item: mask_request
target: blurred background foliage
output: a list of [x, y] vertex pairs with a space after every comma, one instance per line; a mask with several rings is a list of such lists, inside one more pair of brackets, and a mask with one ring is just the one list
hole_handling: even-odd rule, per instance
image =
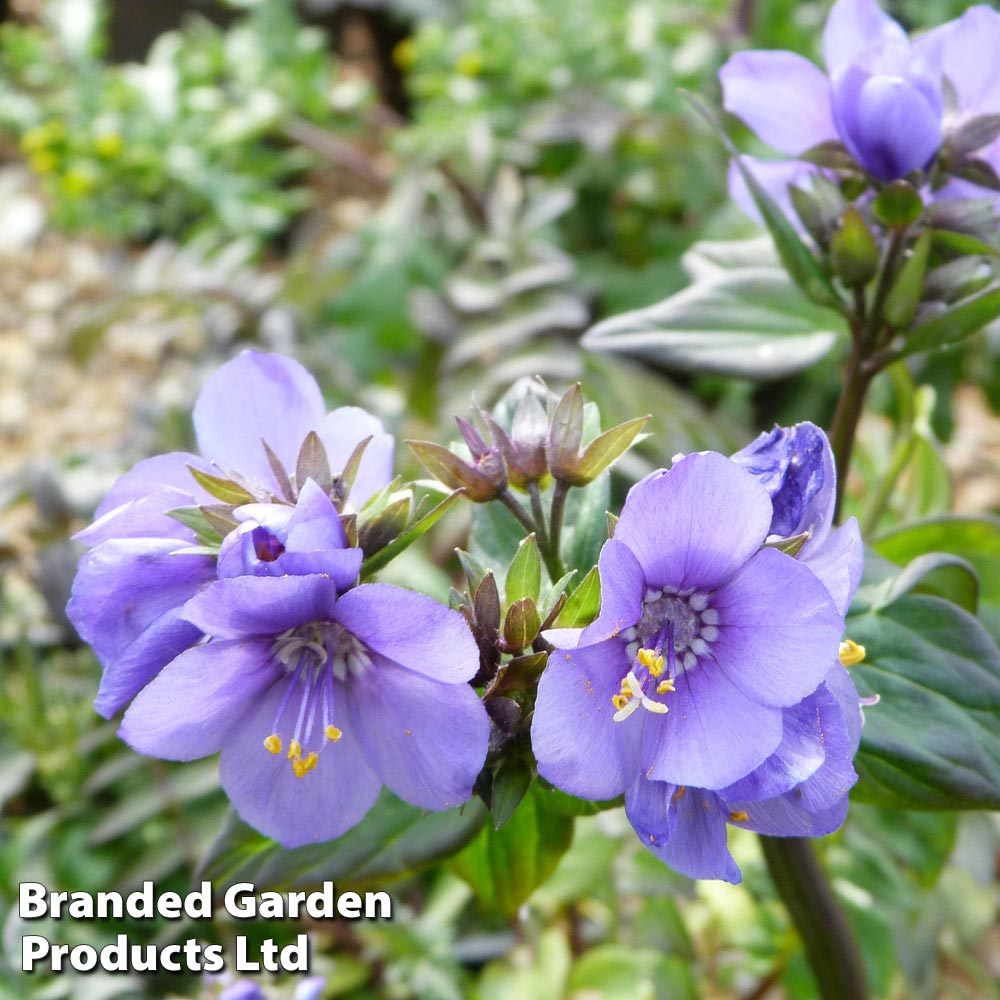
[[[826, 3], [785, 1], [435, 0], [169, 2], [9, 0], [0, 27], [0, 740], [1, 996], [20, 997], [215, 996], [219, 985], [169, 977], [19, 977], [16, 883], [31, 878], [62, 889], [132, 889], [145, 879], [182, 891], [199, 872], [231, 877], [210, 847], [227, 815], [212, 761], [179, 767], [133, 755], [90, 709], [100, 670], [62, 615], [78, 551], [69, 540], [117, 475], [140, 457], [190, 443], [189, 407], [205, 373], [248, 343], [295, 354], [317, 374], [331, 401], [364, 404], [403, 436], [449, 441], [451, 415], [496, 402], [515, 378], [539, 373], [556, 389], [581, 378], [606, 427], [649, 411], [651, 436], [621, 463], [611, 489], [620, 502], [629, 481], [683, 451], [736, 448], [774, 421], [830, 420], [845, 332], [771, 281], [746, 286], [767, 323], [751, 330], [744, 301], [711, 298], [728, 269], [770, 265], [767, 244], [731, 244], [758, 232], [727, 200], [725, 152], [687, 109], [678, 87], [718, 102], [716, 70], [736, 47], [788, 48], [816, 56]], [[438, 833], [400, 816], [398, 857], [367, 856], [363, 866], [322, 855], [281, 862], [279, 885], [302, 887], [325, 877], [392, 890], [401, 914], [390, 924], [313, 924], [316, 970], [327, 976], [326, 997], [515, 1000], [570, 998], [810, 998], [814, 993], [803, 956], [750, 835], [731, 834], [745, 884], [690, 883], [643, 852], [617, 810], [572, 820], [537, 791], [500, 833], [478, 832], [483, 817], [466, 817], [469, 846], [449, 862], [407, 866]], [[973, 574], [981, 620], [1000, 639], [1000, 422], [1000, 331], [987, 330], [962, 346], [880, 376], [860, 437], [847, 500], [880, 555], [898, 566], [947, 542]], [[1000, 822], [991, 813], [893, 812], [858, 801], [844, 830], [819, 846], [863, 945], [875, 995], [892, 998], [995, 998], [1000, 969], [997, 868]], [[605, 317], [649, 305], [708, 278], [709, 296], [670, 314], [671, 331], [738, 338], [741, 371], [717, 369], [684, 349], [586, 350], [580, 334]], [[447, 599], [469, 522], [455, 516], [389, 568], [391, 578]], [[131, 924], [133, 941], [230, 940], [236, 932], [292, 940], [298, 926]], [[943, 22], [969, 5], [955, 0], [901, 0], [891, 12], [913, 30]], [[123, 929], [110, 923], [53, 927], [59, 940], [105, 942]], [[963, 599], [963, 579], [940, 574], [919, 586]], [[779, 372], [760, 353], [796, 358], [784, 329], [806, 353]], [[253, 857], [266, 849], [252, 833], [231, 832]], [[690, 323], [713, 308], [711, 331]], [[402, 472], [421, 474], [401, 447]], [[361, 831], [374, 846], [386, 831]]]

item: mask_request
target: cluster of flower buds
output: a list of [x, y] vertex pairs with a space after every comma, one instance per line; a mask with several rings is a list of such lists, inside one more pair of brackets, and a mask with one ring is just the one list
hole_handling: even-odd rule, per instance
[[471, 455], [471, 460], [464, 459], [446, 447], [426, 441], [407, 442], [429, 471], [451, 489], [464, 489], [467, 497], [475, 502], [483, 503], [500, 496], [509, 485], [521, 490], [544, 489], [551, 480], [570, 486], [586, 486], [607, 469], [633, 445], [649, 417], [635, 418], [602, 433], [585, 445], [585, 405], [580, 383], [573, 384], [558, 401], [539, 382], [525, 384], [507, 430], [494, 415], [480, 411], [487, 438], [463, 418], [456, 418], [460, 433]]

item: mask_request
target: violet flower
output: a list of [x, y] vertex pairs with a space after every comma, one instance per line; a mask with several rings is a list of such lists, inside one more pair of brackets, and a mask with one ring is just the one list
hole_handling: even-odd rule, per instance
[[125, 715], [119, 735], [140, 752], [173, 760], [191, 760], [221, 751], [220, 774], [222, 786], [244, 821], [288, 847], [335, 838], [362, 820], [384, 784], [402, 799], [426, 809], [446, 809], [466, 801], [485, 758], [489, 734], [487, 714], [468, 681], [478, 669], [478, 649], [463, 616], [420, 594], [385, 584], [364, 584], [338, 596], [335, 583], [325, 574], [272, 576], [244, 575], [218, 580], [186, 603], [181, 615], [211, 639], [182, 653], [139, 693]]
[[626, 813], [644, 846], [675, 870], [692, 878], [714, 878], [736, 883], [742, 876], [727, 847], [727, 824], [772, 836], [822, 836], [833, 832], [843, 823], [848, 807], [848, 792], [858, 778], [851, 763], [860, 741], [861, 717], [857, 692], [845, 668], [837, 662], [816, 692], [783, 713], [783, 734], [778, 749], [761, 765], [744, 778], [719, 792], [639, 778], [626, 793]]
[[[1000, 50], [1000, 13], [986, 5], [978, 5], [967, 10], [959, 17], [928, 32], [915, 40], [913, 48], [946, 80], [950, 101], [946, 106], [944, 116], [945, 137], [955, 133], [975, 119], [1000, 114], [1000, 77], [996, 71], [997, 55]], [[987, 197], [994, 199], [1000, 211], [1000, 199], [995, 192], [965, 180], [951, 178], [935, 195], [937, 199]], [[995, 137], [975, 153], [976, 157], [985, 161], [1000, 175], [1000, 137]]]
[[333, 470], [342, 468], [359, 442], [370, 435], [350, 499], [356, 507], [391, 480], [393, 441], [376, 418], [355, 407], [343, 407], [327, 414], [316, 381], [296, 361], [247, 350], [211, 375], [195, 403], [194, 429], [201, 456], [178, 451], [141, 462], [117, 481], [96, 511], [94, 523], [74, 537], [93, 548], [80, 562], [67, 612], [82, 638], [92, 646], [105, 671], [94, 707], [107, 718], [117, 713], [174, 657], [200, 639], [202, 632], [180, 617], [180, 607], [216, 577], [215, 559], [193, 549], [196, 534], [167, 514], [175, 508], [218, 503], [193, 479], [189, 466], [214, 475], [235, 473], [263, 492], [281, 493], [262, 441], [266, 441], [285, 468], [293, 468], [303, 439], [313, 430], [321, 437]]
[[[786, 202], [788, 184], [802, 182], [803, 176], [820, 168], [801, 160], [802, 155], [823, 143], [841, 142], [858, 164], [880, 181], [889, 182], [926, 167], [939, 149], [942, 136], [941, 77], [917, 45], [912, 47], [902, 27], [870, 0], [838, 0], [831, 9], [822, 37], [826, 73], [804, 57], [788, 51], [747, 51], [735, 53], [720, 70], [725, 108], [743, 120], [768, 146], [795, 159], [769, 163], [743, 157], [769, 191]], [[752, 204], [735, 171], [730, 172], [732, 195], [744, 207]]]
[[539, 686], [531, 736], [540, 774], [563, 790], [584, 798], [605, 800], [626, 792], [639, 776], [679, 786], [720, 790], [743, 778], [773, 755], [782, 741], [784, 712], [816, 691], [838, 655], [845, 615], [820, 577], [808, 564], [763, 544], [771, 532], [776, 508], [764, 486], [740, 465], [714, 452], [683, 457], [672, 469], [654, 473], [631, 489], [612, 539], [604, 545], [599, 564], [603, 599], [598, 620], [577, 635], [550, 634], [555, 646]]

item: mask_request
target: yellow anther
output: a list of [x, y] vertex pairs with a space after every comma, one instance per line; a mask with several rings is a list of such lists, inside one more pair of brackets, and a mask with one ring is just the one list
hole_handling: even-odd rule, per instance
[[314, 752], [310, 752], [305, 758], [292, 760], [292, 765], [293, 771], [296, 777], [300, 779], [316, 767], [319, 757], [318, 753]]
[[275, 755], [280, 753], [282, 749], [282, 742], [280, 737], [276, 734], [272, 734], [263, 741], [265, 749], [270, 753]]
[[658, 655], [655, 649], [642, 648], [638, 652], [637, 657], [640, 664], [648, 669], [649, 673], [655, 677], [662, 675], [664, 665], [664, 659], [662, 655]]
[[287, 757], [288, 759], [297, 761], [301, 758], [302, 748], [298, 740], [292, 739], [290, 742]]
[[615, 708], [619, 711], [625, 707], [630, 699], [630, 696], [623, 694], [612, 696], [612, 702]]
[[336, 742], [342, 738], [342, 731], [333, 725], [329, 725], [324, 729], [324, 734], [329, 741]]
[[631, 697], [632, 695], [631, 689], [627, 677], [622, 679], [620, 687], [620, 693], [626, 697]]
[[748, 822], [750, 818], [748, 812], [741, 810], [737, 811], [731, 811], [728, 817], [730, 822], [737, 823], [744, 823]]
[[686, 792], [686, 786], [679, 786], [672, 796], [672, 801], [676, 803], [683, 797]]
[[842, 665], [846, 667], [852, 666], [861, 662], [865, 659], [866, 653], [865, 647], [849, 639], [845, 639], [840, 643], [839, 652], [839, 658]]
[[658, 694], [663, 694], [675, 691], [675, 684], [672, 679], [666, 678], [657, 685], [656, 692]]

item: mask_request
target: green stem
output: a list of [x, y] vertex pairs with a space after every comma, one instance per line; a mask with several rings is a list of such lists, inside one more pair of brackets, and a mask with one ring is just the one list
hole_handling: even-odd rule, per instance
[[863, 355], [863, 347], [859, 344], [854, 344], [844, 372], [842, 387], [829, 435], [837, 471], [837, 488], [834, 521], [839, 522], [850, 461], [857, 428], [859, 422], [868, 388], [874, 373], [866, 366]]
[[861, 956], [850, 927], [831, 889], [810, 842], [800, 838], [776, 838], [761, 836], [760, 841], [770, 875], [789, 912], [801, 938], [822, 1000], [867, 1000], [869, 995]]
[[557, 480], [555, 484], [550, 508], [549, 531], [550, 546], [560, 570], [559, 577], [563, 575], [565, 571], [561, 557], [561, 540], [566, 501], [569, 488], [568, 484]]
[[889, 468], [868, 500], [860, 520], [861, 536], [867, 537], [873, 534], [884, 511], [886, 505], [898, 479], [912, 458], [917, 442], [917, 437], [911, 427], [905, 431], [895, 445]]
[[503, 489], [496, 497], [513, 515], [527, 532], [538, 534], [538, 527], [520, 502], [506, 489]]
[[540, 493], [537, 482], [532, 481], [527, 485], [533, 517], [538, 528], [537, 539], [540, 550], [544, 553], [550, 546], [549, 540]]

